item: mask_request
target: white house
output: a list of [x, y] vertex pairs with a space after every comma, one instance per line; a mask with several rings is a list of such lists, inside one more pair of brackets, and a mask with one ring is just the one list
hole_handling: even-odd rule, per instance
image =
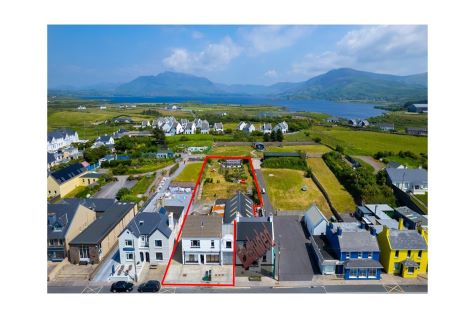
[[125, 228], [119, 236], [118, 240], [119, 244], [120, 263], [126, 267], [132, 266], [132, 268], [136, 267], [138, 275], [145, 264], [167, 264], [170, 259], [174, 243], [174, 222], [172, 213], [166, 214], [164, 209], [161, 209], [160, 212], [142, 212], [137, 214]]
[[201, 126], [201, 134], [208, 134], [209, 132], [210, 127], [209, 126], [209, 122], [207, 120], [203, 120]]
[[195, 134], [196, 130], [195, 124], [192, 122], [188, 122], [190, 123], [187, 123], [185, 128], [184, 130], [184, 134]]
[[81, 110], [86, 110], [86, 107], [82, 105], [81, 105], [76, 109]]
[[261, 132], [262, 130], [263, 134], [270, 134], [272, 131], [272, 127], [271, 123], [263, 123], [261, 127]]
[[224, 132], [224, 128], [222, 123], [220, 122], [218, 123], [214, 123], [213, 128], [215, 132], [219, 132], [223, 133]]
[[48, 133], [47, 138], [47, 151], [49, 152], [53, 152], [65, 147], [69, 146], [73, 143], [79, 142], [79, 138], [77, 132], [74, 131], [70, 129], [59, 129], [61, 130], [56, 130]]
[[143, 122], [142, 120], [141, 127], [144, 128], [150, 126], [150, 121], [148, 120], [144, 120]]
[[231, 226], [225, 226], [223, 230], [222, 217], [218, 216], [198, 215], [189, 215], [186, 220], [183, 229], [181, 238], [182, 246], [182, 260], [183, 264], [219, 264], [221, 265], [232, 264], [233, 244], [233, 234]]
[[282, 122], [277, 124], [273, 129], [275, 131], [282, 130], [280, 131], [284, 134], [288, 132], [288, 124], [284, 121]]
[[198, 118], [193, 121], [196, 129], [201, 129], [202, 124], [202, 120]]
[[423, 169], [405, 169], [387, 168], [386, 171], [390, 183], [405, 192], [410, 192], [414, 194], [423, 194], [428, 192], [428, 185], [427, 170]]
[[236, 129], [239, 130], [243, 130], [247, 123], [243, 121], [238, 124]]
[[99, 136], [96, 140], [96, 142], [103, 143], [101, 144], [108, 145], [114, 145], [114, 138], [110, 135], [104, 134], [106, 135]]
[[328, 222], [326, 218], [315, 204], [314, 204], [309, 207], [309, 208], [305, 213], [303, 220], [310, 235], [318, 235], [325, 234], [326, 232], [326, 228], [328, 224]]
[[106, 110], [107, 108], [107, 106], [103, 105], [102, 104], [99, 108], [101, 109], [99, 110]]
[[249, 122], [240, 122], [237, 127], [237, 131], [238, 130], [250, 133], [256, 130], [255, 126], [251, 123]]

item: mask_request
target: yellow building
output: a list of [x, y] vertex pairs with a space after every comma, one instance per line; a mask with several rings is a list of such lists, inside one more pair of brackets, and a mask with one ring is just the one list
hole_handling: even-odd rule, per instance
[[428, 260], [427, 242], [425, 238], [427, 233], [424, 229], [420, 229], [420, 231], [404, 229], [403, 226], [403, 219], [400, 219], [398, 229], [390, 229], [385, 226], [382, 232], [378, 234], [377, 238], [380, 249], [380, 261], [383, 266], [386, 273], [391, 274], [398, 274], [406, 278], [417, 277], [418, 274], [423, 274], [427, 272]]
[[47, 197], [54, 197], [59, 195], [63, 197], [72, 191], [78, 186], [88, 185], [84, 183], [81, 177], [87, 174], [86, 166], [89, 165], [85, 162], [81, 163], [77, 163], [56, 171], [50, 173], [47, 180], [48, 190]]

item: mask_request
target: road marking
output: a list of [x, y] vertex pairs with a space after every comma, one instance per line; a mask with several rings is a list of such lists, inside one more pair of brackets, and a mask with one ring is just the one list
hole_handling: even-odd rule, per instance
[[167, 288], [163, 288], [158, 292], [163, 293], [175, 293], [175, 288], [169, 288], [171, 289]]
[[81, 293], [91, 293], [89, 294], [96, 293], [94, 294], [100, 293], [101, 289], [102, 291], [103, 286], [95, 287], [86, 286]]
[[383, 286], [387, 293], [404, 293], [404, 290], [397, 284], [395, 285], [383, 285]]

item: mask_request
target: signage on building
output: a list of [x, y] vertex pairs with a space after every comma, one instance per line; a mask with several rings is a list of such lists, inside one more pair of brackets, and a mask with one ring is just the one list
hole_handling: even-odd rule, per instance
[[264, 231], [260, 232], [255, 231], [255, 235], [253, 239], [249, 241], [248, 236], [246, 242], [245, 247], [237, 247], [237, 254], [242, 263], [243, 267], [246, 269], [248, 269], [252, 263], [253, 263], [267, 253], [270, 248], [275, 245], [272, 240], [271, 234], [265, 227]]

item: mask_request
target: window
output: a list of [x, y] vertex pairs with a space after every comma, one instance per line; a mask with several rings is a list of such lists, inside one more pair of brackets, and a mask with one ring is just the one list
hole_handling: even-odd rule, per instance
[[397, 249], [395, 252], [395, 256], [393, 257], [398, 258], [399, 256], [399, 252]]
[[362, 252], [358, 252], [358, 254], [357, 258], [360, 259], [362, 258]]
[[373, 256], [373, 253], [372, 252], [368, 252], [368, 257], [370, 260]]
[[211, 248], [214, 248], [215, 246], [215, 241], [213, 240], [211, 240]]
[[394, 265], [394, 270], [396, 271], [400, 270], [400, 263], [399, 262], [395, 262]]
[[133, 260], [134, 259], [134, 255], [131, 253], [126, 253], [126, 259], [129, 260]]
[[125, 246], [133, 246], [132, 240], [127, 240], [129, 239], [125, 240]]
[[369, 268], [368, 271], [368, 277], [371, 278], [375, 278], [377, 273], [377, 269], [375, 268]]
[[162, 240], [155, 240], [155, 247], [162, 247]]
[[350, 252], [346, 252], [345, 255], [345, 259], [350, 259]]
[[159, 252], [157, 252], [156, 255], [156, 260], [162, 261], [163, 259], [163, 253]]
[[232, 242], [230, 241], [226, 241], [226, 248], [232, 248]]
[[422, 257], [422, 250], [418, 251], [417, 257], [420, 258]]
[[262, 258], [262, 262], [267, 262], [267, 257], [265, 253]]
[[408, 274], [414, 274], [414, 272], [415, 268], [413, 267], [408, 267]]
[[79, 251], [80, 255], [80, 259], [89, 259], [90, 257], [89, 252], [89, 248], [87, 246], [84, 246], [80, 247]]
[[407, 257], [410, 258], [411, 256], [411, 250], [408, 250], [407, 253]]
[[198, 263], [198, 256], [195, 254], [189, 254], [188, 257], [187, 262], [190, 263]]
[[209, 263], [219, 263], [219, 255], [206, 255], [206, 262]]
[[367, 277], [367, 269], [359, 269], [358, 277], [362, 278]]
[[358, 269], [352, 268], [349, 271], [349, 277], [352, 278], [356, 278], [358, 273]]
[[200, 248], [200, 241], [198, 240], [191, 240], [191, 248]]

